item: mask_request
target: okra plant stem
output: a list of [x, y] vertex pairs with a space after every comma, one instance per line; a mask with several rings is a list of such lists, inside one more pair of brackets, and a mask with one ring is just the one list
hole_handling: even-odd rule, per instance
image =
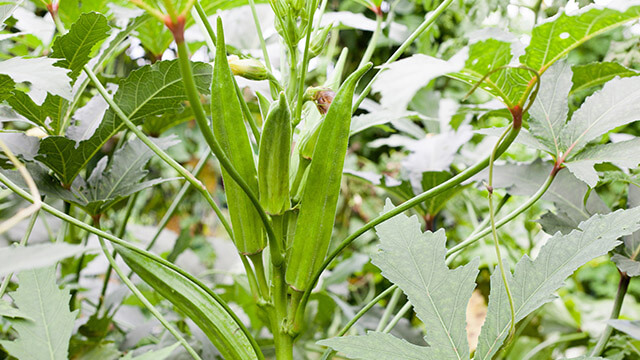
[[381, 13], [376, 13], [376, 27], [371, 37], [367, 47], [363, 55], [357, 68], [358, 68], [369, 62], [375, 49], [377, 46], [378, 40], [380, 36], [382, 28], [383, 16]]
[[[620, 314], [623, 302], [629, 286], [630, 278], [625, 272], [620, 272], [620, 279], [614, 303], [611, 314], [609, 319], [612, 320], [618, 319]], [[599, 356], [603, 352], [610, 337], [613, 331], [612, 325], [607, 324], [605, 329], [594, 348], [591, 352], [590, 356], [595, 357]]]
[[298, 78], [297, 101], [295, 110], [294, 121], [295, 124], [299, 123], [301, 119], [302, 108], [304, 103], [304, 85], [310, 57], [310, 40], [313, 29], [313, 19], [317, 5], [317, 0], [312, 0], [307, 2], [309, 7], [308, 12], [308, 21], [305, 38], [305, 43], [300, 72]]

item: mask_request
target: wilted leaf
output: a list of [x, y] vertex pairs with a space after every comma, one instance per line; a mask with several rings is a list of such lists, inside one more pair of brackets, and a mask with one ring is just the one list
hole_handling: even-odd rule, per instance
[[68, 354], [69, 340], [71, 336], [77, 311], [71, 312], [69, 308], [69, 289], [61, 290], [56, 283], [54, 266], [40, 269], [22, 271], [18, 276], [19, 284], [18, 290], [10, 294], [20, 311], [33, 320], [19, 319], [14, 319], [11, 324], [18, 334], [18, 338], [13, 341], [2, 340], [0, 343], [9, 354], [21, 360], [68, 360]]
[[[510, 285], [516, 312], [516, 321], [519, 321], [544, 304], [554, 299], [554, 292], [563, 285], [565, 279], [579, 267], [590, 260], [606, 253], [620, 243], [617, 238], [631, 233], [640, 228], [640, 206], [629, 210], [621, 210], [605, 215], [595, 215], [578, 226], [579, 228], [566, 235], [556, 234], [542, 247], [538, 256], [533, 262], [526, 254], [516, 265], [514, 273], [507, 271], [507, 280]], [[507, 296], [499, 271], [495, 270], [491, 278], [491, 290], [487, 317], [481, 333], [475, 359], [491, 359], [501, 346], [509, 331], [510, 315]]]

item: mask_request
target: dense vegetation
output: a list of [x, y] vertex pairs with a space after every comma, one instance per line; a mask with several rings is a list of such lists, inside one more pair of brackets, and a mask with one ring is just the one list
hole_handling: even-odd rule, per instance
[[640, 359], [640, 258], [640, 75], [640, 5], [637, 1], [493, 0], [362, 0], [352, 1], [304, 0], [0, 0], [0, 276], [0, 357], [10, 359], [409, 359]]

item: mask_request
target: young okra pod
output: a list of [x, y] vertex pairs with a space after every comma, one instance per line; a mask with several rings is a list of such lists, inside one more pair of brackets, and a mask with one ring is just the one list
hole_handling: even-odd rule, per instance
[[[231, 160], [240, 174], [254, 193], [258, 194], [257, 172], [248, 133], [245, 124], [240, 102], [236, 95], [234, 80], [227, 59], [222, 23], [218, 19], [217, 28], [217, 41], [211, 95], [212, 123], [214, 135], [220, 144], [223, 150]], [[256, 254], [266, 247], [266, 242], [263, 233], [263, 225], [257, 211], [246, 194], [223, 168], [222, 174], [230, 217], [233, 229], [235, 244], [241, 254]]]
[[337, 93], [331, 105], [321, 126], [300, 204], [300, 212], [298, 217], [296, 230], [290, 253], [286, 275], [286, 281], [294, 290], [303, 291], [310, 285], [311, 278], [323, 261], [329, 247], [339, 194], [344, 162], [348, 145], [350, 129], [352, 100], [356, 85], [361, 76], [370, 68], [372, 64], [367, 64], [348, 77]]
[[280, 215], [290, 207], [289, 186], [289, 175], [291, 144], [291, 115], [284, 92], [281, 92], [278, 100], [270, 110], [264, 125], [259, 150], [258, 174], [259, 178], [260, 201], [266, 212], [273, 215]]

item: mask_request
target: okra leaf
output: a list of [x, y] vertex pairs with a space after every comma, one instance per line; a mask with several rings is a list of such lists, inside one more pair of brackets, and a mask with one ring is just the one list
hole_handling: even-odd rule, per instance
[[178, 309], [192, 320], [205, 333], [224, 359], [239, 360], [249, 360], [263, 358], [262, 354], [257, 354], [254, 345], [248, 336], [246, 328], [228, 306], [217, 295], [207, 288], [191, 281], [180, 274], [155, 261], [123, 247], [115, 246], [116, 250], [123, 258], [129, 267], [149, 285], [169, 301]]
[[60, 289], [56, 283], [55, 267], [44, 268], [21, 271], [18, 276], [19, 284], [18, 290], [10, 294], [15, 304], [21, 312], [31, 320], [17, 318], [12, 320], [12, 325], [19, 337], [13, 341], [2, 340], [0, 343], [9, 354], [15, 358], [27, 360], [68, 360], [69, 341], [74, 327], [74, 322], [78, 311], [70, 312], [69, 307], [70, 294], [68, 289]]
[[[466, 327], [466, 306], [475, 286], [475, 280], [478, 273], [478, 258], [468, 264], [452, 270], [445, 265], [446, 241], [444, 229], [433, 233], [429, 231], [423, 233], [420, 229], [420, 223], [416, 216], [408, 217], [404, 214], [400, 214], [377, 226], [376, 231], [380, 239], [380, 251], [372, 256], [373, 263], [381, 269], [382, 275], [397, 285], [407, 296], [418, 316], [424, 323], [428, 330], [425, 339], [430, 347], [419, 347], [387, 335], [372, 332], [363, 337], [350, 337], [325, 340], [320, 343], [341, 351], [352, 358], [379, 359], [381, 354], [390, 354], [381, 358], [403, 358], [407, 354], [413, 354], [408, 359], [469, 359]], [[394, 207], [388, 200], [383, 213], [390, 211]], [[362, 350], [371, 345], [371, 351]]]
[[352, 336], [340, 337], [319, 341], [318, 344], [330, 347], [352, 359], [363, 359], [367, 360], [386, 359], [419, 360], [434, 359], [429, 348], [415, 345], [410, 343], [405, 340], [397, 338], [390, 334], [378, 332], [370, 332], [363, 336]]
[[[146, 66], [134, 71], [126, 78], [121, 81], [113, 99], [130, 119], [135, 122], [139, 122], [142, 118], [181, 108], [186, 96], [177, 59], [176, 60], [158, 62], [152, 65]], [[75, 140], [62, 136], [50, 136], [42, 140], [40, 144], [38, 159], [45, 164], [58, 175], [63, 184], [69, 185], [108, 139], [121, 130], [123, 124], [112, 109], [108, 109], [99, 125], [91, 137], [77, 144]], [[201, 93], [207, 94], [211, 83], [211, 68], [209, 64], [193, 62], [192, 66], [197, 87]]]
[[635, 168], [640, 162], [640, 138], [635, 138], [626, 141], [589, 146], [565, 163], [566, 167], [579, 179], [583, 181], [593, 188], [597, 185], [599, 178], [597, 172], [593, 166], [600, 163], [609, 162], [621, 168]]
[[531, 134], [542, 144], [546, 147], [546, 150], [557, 157], [560, 157], [560, 146], [559, 142], [560, 134], [566, 122], [568, 111], [568, 96], [572, 85], [571, 80], [572, 73], [570, 65], [565, 61], [560, 61], [555, 64], [541, 77], [540, 84], [540, 89], [537, 96], [530, 109], [529, 129]]
[[562, 130], [560, 138], [560, 148], [561, 152], [571, 151], [569, 159], [585, 147], [587, 143], [615, 128], [632, 122], [640, 118], [640, 78], [636, 77], [617, 78], [605, 84], [603, 88], [586, 99], [580, 108], [574, 112], [571, 119]]
[[[577, 229], [565, 235], [557, 233], [542, 247], [536, 259], [532, 260], [526, 255], [517, 263], [513, 275], [509, 269], [506, 273], [513, 297], [516, 314], [516, 321], [519, 321], [541, 306], [555, 299], [554, 292], [564, 284], [564, 280], [578, 268], [595, 257], [605, 254], [619, 244], [618, 238], [632, 233], [640, 228], [640, 207], [627, 210], [621, 210], [605, 215], [595, 215], [580, 224]], [[491, 359], [501, 346], [509, 331], [510, 319], [509, 303], [500, 272], [496, 269], [491, 277], [491, 289], [486, 319], [481, 331], [474, 359]]]
[[5, 0], [7, 1], [3, 1], [0, 5], [0, 29], [1, 31], [4, 27], [3, 22], [4, 24], [4, 22], [22, 2], [22, 0]]
[[26, 93], [16, 90], [13, 97], [9, 98], [7, 101], [13, 110], [34, 124], [43, 128], [48, 134], [53, 135], [59, 134], [62, 117], [68, 105], [67, 101], [59, 96], [48, 94], [41, 105], [37, 105]]
[[27, 247], [19, 246], [12, 246], [0, 248], [0, 276], [4, 276], [10, 273], [15, 273], [26, 270], [54, 265], [59, 261], [82, 253], [94, 251], [98, 249], [79, 245], [73, 245], [61, 242], [59, 243], [48, 243], [32, 245]]
[[573, 85], [571, 89], [571, 93], [575, 93], [596, 86], [601, 85], [617, 77], [630, 77], [640, 75], [640, 72], [625, 67], [617, 63], [609, 62], [597, 62], [584, 65], [577, 65], [572, 67], [573, 74], [572, 81]]
[[66, 137], [75, 141], [78, 145], [81, 141], [90, 139], [98, 127], [105, 113], [108, 108], [108, 104], [100, 94], [96, 94], [82, 107], [76, 110], [72, 118], [76, 123], [68, 127], [66, 131]]
[[108, 37], [110, 27], [105, 16], [95, 12], [89, 12], [81, 15], [78, 20], [74, 22], [67, 33], [62, 36], [57, 38], [52, 47], [53, 51], [50, 57], [57, 58], [62, 58], [55, 65], [70, 69], [69, 77], [75, 80], [82, 70], [82, 67], [89, 62], [92, 49]]
[[[636, 232], [623, 238], [624, 244], [618, 251], [619, 253], [614, 255], [612, 259], [620, 271], [626, 272], [630, 276], [640, 276], [640, 231], [636, 231]], [[629, 186], [628, 197], [628, 206], [640, 206], [640, 189], [635, 186]]]
[[496, 72], [487, 77], [479, 88], [502, 100], [506, 105], [511, 106], [517, 103], [520, 98], [524, 93], [528, 79], [531, 77], [526, 70], [520, 69], [507, 68], [498, 70], [500, 67], [509, 65], [513, 60], [512, 43], [494, 39], [489, 39], [476, 42], [469, 46], [469, 55], [463, 70], [448, 75], [471, 85], [475, 85], [486, 75], [493, 70], [497, 70]]
[[30, 88], [29, 95], [38, 106], [43, 103], [47, 94], [56, 95], [68, 100], [72, 99], [70, 79], [67, 75], [69, 70], [54, 66], [56, 59], [44, 57], [34, 58], [27, 58], [16, 57], [0, 62], [0, 74], [8, 75], [16, 83], [26, 82], [30, 84]]
[[640, 340], [640, 321], [635, 321], [616, 319], [608, 320], [608, 324], [617, 330], [622, 332], [637, 340]]
[[[443, 209], [447, 202], [449, 200], [459, 192], [463, 190], [464, 186], [456, 186], [435, 196], [429, 198], [424, 202], [427, 209], [427, 214], [434, 215], [438, 213]], [[453, 177], [453, 175], [447, 171], [427, 171], [422, 174], [422, 179], [421, 183], [422, 187], [422, 191], [426, 191], [445, 182]]]
[[399, 60], [392, 63], [382, 69], [380, 74], [372, 86], [372, 91], [381, 93], [381, 103], [384, 108], [400, 111], [406, 110], [409, 103], [419, 89], [425, 86], [436, 77], [444, 75], [448, 73], [460, 71], [467, 60], [468, 52], [464, 49], [447, 61], [433, 57], [421, 54], [416, 54], [410, 57]]
[[[145, 168], [146, 164], [155, 153], [140, 140], [136, 139], [129, 141], [126, 145], [115, 152], [107, 166], [108, 157], [104, 157], [100, 160], [85, 183], [78, 188], [72, 187], [82, 195], [78, 196], [76, 202], [87, 209], [92, 214], [102, 213], [105, 209], [116, 201], [146, 188], [168, 180], [169, 179], [157, 179], [140, 182], [149, 173]], [[164, 150], [177, 143], [176, 137], [166, 137], [154, 141], [160, 148]]]
[[8, 75], [0, 74], [0, 102], [1, 102], [7, 99], [12, 96], [12, 92], [15, 86], [15, 82]]
[[563, 13], [537, 26], [533, 29], [530, 42], [524, 55], [519, 58], [521, 63], [534, 69], [541, 73], [545, 72], [552, 64], [566, 55], [573, 49], [588, 40], [613, 28], [640, 17], [640, 6], [631, 6], [635, 1], [615, 1], [606, 8], [593, 5], [582, 8], [574, 14]]
[[175, 343], [175, 344], [168, 346], [158, 350], [152, 351], [147, 352], [134, 357], [133, 355], [133, 351], [128, 352], [125, 356], [120, 358], [120, 360], [164, 360], [168, 358], [172, 354], [174, 350], [180, 346], [180, 343]]

